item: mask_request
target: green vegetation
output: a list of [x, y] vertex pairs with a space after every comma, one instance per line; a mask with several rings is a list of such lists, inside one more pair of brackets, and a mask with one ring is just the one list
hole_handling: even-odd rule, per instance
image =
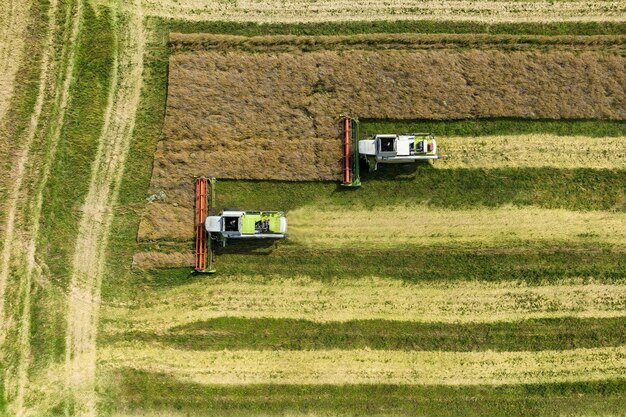
[[374, 120], [366, 119], [361, 121], [361, 135], [389, 132], [431, 132], [438, 136], [476, 136], [499, 135], [549, 134], [565, 136], [585, 136], [590, 137], [626, 136], [626, 121], [570, 120], [561, 119], [557, 120], [496, 119], [488, 119], [441, 121], [426, 120], [406, 121]]
[[616, 346], [626, 343], [626, 329], [623, 324], [623, 318], [595, 319], [576, 319], [572, 318], [527, 320], [522, 322], [508, 323], [449, 324], [439, 323], [417, 323], [397, 321], [371, 320], [319, 323], [302, 320], [284, 319], [248, 319], [224, 317], [172, 328], [167, 334], [132, 332], [101, 338], [98, 342], [104, 344], [122, 341], [137, 341], [163, 344], [177, 349], [200, 350], [246, 349], [261, 350], [363, 349], [450, 351], [522, 351], [555, 350]]
[[547, 208], [560, 208], [572, 210], [589, 210], [626, 209], [623, 199], [626, 171], [545, 168], [467, 169], [437, 170], [426, 164], [408, 167], [386, 167], [374, 173], [365, 172], [361, 175], [364, 186], [357, 190], [343, 188], [334, 183], [309, 182], [305, 183], [269, 181], [220, 181], [217, 196], [217, 207], [259, 208], [276, 207], [287, 210], [314, 204], [352, 207], [356, 205], [366, 207], [425, 204], [448, 208], [495, 207], [507, 204], [524, 206], [531, 205]]
[[498, 23], [494, 24], [471, 22], [413, 21], [372, 21], [307, 23], [293, 24], [267, 24], [224, 22], [195, 22], [172, 20], [163, 20], [153, 19], [166, 31], [185, 33], [208, 33], [229, 34], [249, 36], [264, 35], [349, 35], [369, 33], [470, 33], [501, 34], [536, 35], [554, 36], [559, 35], [621, 35], [626, 32], [626, 24], [618, 22], [606, 22], [598, 23], [590, 22], [530, 23]]
[[[220, 272], [231, 276], [236, 275], [280, 276], [287, 277], [306, 276], [316, 279], [345, 278], [375, 276], [405, 280], [410, 282], [471, 279], [489, 281], [521, 280], [530, 283], [548, 282], [569, 277], [591, 278], [607, 282], [623, 279], [626, 268], [626, 260], [623, 253], [592, 247], [555, 247], [551, 248], [529, 247], [524, 250], [454, 250], [438, 247], [421, 250], [384, 250], [376, 251], [358, 250], [309, 250], [282, 244], [274, 248], [261, 248], [239, 244], [225, 248], [217, 254], [217, 263]], [[165, 288], [183, 284], [195, 279], [202, 280], [205, 276], [191, 277], [191, 268], [157, 270], [136, 274], [137, 284], [144, 288]]]
[[[77, 72], [74, 76], [71, 101], [68, 108], [55, 160], [44, 195], [41, 226], [40, 247], [46, 249], [37, 255], [45, 258], [52, 278], [50, 284], [37, 292], [34, 298], [31, 320], [32, 336], [31, 342], [37, 361], [59, 360], [64, 358], [65, 340], [64, 331], [66, 318], [63, 297], [66, 291], [71, 264], [81, 205], [88, 190], [92, 161], [95, 154], [107, 104], [111, 73], [113, 50], [113, 37], [111, 16], [108, 9], [102, 9], [98, 15], [88, 6], [84, 13], [85, 23], [91, 30], [81, 32], [76, 59]], [[72, 178], [72, 187], [68, 187], [68, 178]]]
[[626, 388], [626, 380], [594, 382], [504, 386], [468, 386], [464, 387], [385, 385], [347, 385], [335, 386], [313, 385], [271, 385], [209, 386], [179, 382], [164, 375], [127, 370], [116, 376], [121, 382], [111, 394], [109, 402], [103, 408], [120, 408], [119, 402], [129, 410], [153, 411], [175, 416], [207, 416], [211, 415], [234, 416], [304, 414], [359, 416], [385, 415], [470, 416], [502, 416], [607, 415], [623, 415], [623, 393]]

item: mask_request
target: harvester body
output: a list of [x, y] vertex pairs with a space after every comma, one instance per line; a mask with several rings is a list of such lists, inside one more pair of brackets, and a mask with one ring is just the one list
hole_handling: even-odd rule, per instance
[[276, 211], [248, 211], [226, 210], [215, 216], [207, 216], [205, 223], [206, 230], [217, 240], [224, 241], [227, 239], [279, 239], [287, 237], [287, 221], [284, 212]]
[[215, 205], [215, 197], [216, 179], [201, 177], [196, 179], [195, 224], [196, 235], [195, 244], [195, 265], [194, 270], [199, 273], [215, 273], [213, 266], [215, 242], [225, 246], [228, 239], [279, 239], [287, 237], [287, 221], [283, 211], [243, 211], [226, 209], [216, 216], [209, 214]]
[[370, 138], [361, 140], [358, 147], [360, 156], [366, 159], [371, 170], [376, 170], [379, 163], [408, 163], [427, 160], [433, 160], [441, 158], [437, 153], [437, 145], [434, 136], [430, 133], [417, 133], [413, 134], [377, 134]]

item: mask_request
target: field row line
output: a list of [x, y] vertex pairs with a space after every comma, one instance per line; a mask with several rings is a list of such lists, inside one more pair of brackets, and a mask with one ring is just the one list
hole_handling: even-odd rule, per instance
[[201, 384], [235, 385], [252, 384], [382, 384], [435, 385], [449, 385], [454, 386], [556, 383], [582, 381], [598, 381], [623, 377], [626, 372], [626, 346], [617, 347], [533, 352], [441, 352], [377, 350], [362, 349], [354, 350], [291, 351], [287, 350], [267, 351], [230, 351], [202, 352], [167, 348], [157, 345], [142, 345], [135, 342], [101, 349], [98, 362], [107, 370], [127, 369], [164, 374], [181, 382]]

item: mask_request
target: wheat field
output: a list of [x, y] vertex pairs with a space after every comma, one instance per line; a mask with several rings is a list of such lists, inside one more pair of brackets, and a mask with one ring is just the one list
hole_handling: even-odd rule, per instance
[[[9, 0], [0, 7], [0, 417], [201, 416], [249, 417], [308, 416], [622, 416], [626, 384], [626, 196], [625, 2], [621, 0], [366, 1], [170, 0]], [[237, 207], [246, 210], [285, 210], [289, 223], [289, 239], [215, 248], [215, 275], [193, 274], [193, 180], [198, 175], [219, 177], [215, 208]], [[361, 189], [340, 188], [341, 156], [339, 121], [344, 114], [360, 117], [364, 133], [375, 127], [432, 126], [445, 159], [433, 163], [363, 172]]]

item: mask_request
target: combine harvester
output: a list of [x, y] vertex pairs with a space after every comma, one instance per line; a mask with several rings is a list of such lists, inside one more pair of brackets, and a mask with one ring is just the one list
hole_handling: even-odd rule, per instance
[[354, 118], [346, 117], [342, 119], [343, 136], [343, 167], [342, 186], [357, 187], [361, 185], [359, 173], [359, 167], [361, 158], [366, 161], [370, 171], [378, 170], [378, 164], [398, 164], [440, 159], [444, 157], [437, 154], [437, 146], [435, 138], [432, 133], [390, 134], [377, 134], [359, 141], [359, 120]]
[[276, 211], [245, 211], [226, 209], [216, 216], [209, 215], [215, 200], [215, 178], [208, 179], [201, 177], [196, 180], [195, 226], [196, 230], [195, 249], [195, 271], [203, 273], [214, 273], [213, 264], [214, 253], [213, 245], [218, 244], [224, 247], [229, 239], [279, 239], [286, 238], [287, 222], [284, 212]]

